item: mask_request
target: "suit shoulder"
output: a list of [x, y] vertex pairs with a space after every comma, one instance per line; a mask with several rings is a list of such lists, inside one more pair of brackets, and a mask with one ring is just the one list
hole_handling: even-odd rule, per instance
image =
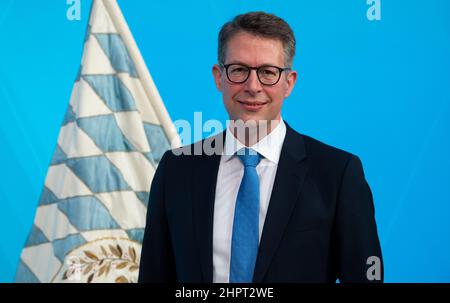
[[300, 134], [304, 142], [306, 151], [308, 157], [313, 159], [314, 162], [323, 164], [328, 166], [337, 166], [341, 168], [345, 167], [352, 158], [360, 159], [357, 156], [349, 152], [330, 145], [325, 143], [306, 135]]
[[[357, 156], [347, 151], [343, 150], [322, 142], [306, 135], [300, 134], [300, 135], [303, 140], [307, 157], [312, 175], [316, 177], [320, 182], [325, 183], [329, 181], [334, 185], [335, 180], [340, 180], [348, 170], [353, 171], [357, 168], [357, 171], [362, 171], [362, 166], [361, 162]], [[357, 164], [357, 167], [353, 166]]]
[[328, 144], [311, 137], [303, 134], [300, 134], [305, 143], [305, 145], [308, 151], [322, 153], [325, 155], [334, 155], [346, 158], [354, 156], [356, 156], [349, 152], [330, 145]]

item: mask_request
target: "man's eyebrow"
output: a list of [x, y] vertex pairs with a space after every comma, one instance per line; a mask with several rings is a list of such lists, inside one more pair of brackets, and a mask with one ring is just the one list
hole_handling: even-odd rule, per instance
[[[249, 65], [248, 64], [241, 61], [231, 61], [226, 65], [233, 64], [237, 64], [244, 65], [250, 67], [254, 67]], [[256, 67], [267, 66], [278, 66], [277, 64], [271, 63], [265, 63], [258, 66], [254, 66]]]

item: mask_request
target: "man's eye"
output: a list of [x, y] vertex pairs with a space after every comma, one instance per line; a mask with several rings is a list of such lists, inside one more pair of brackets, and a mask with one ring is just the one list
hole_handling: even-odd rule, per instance
[[263, 75], [268, 76], [275, 76], [276, 74], [277, 73], [273, 70], [269, 69], [263, 69], [262, 71]]
[[245, 68], [241, 67], [235, 67], [237, 68], [232, 68], [231, 72], [236, 73], [240, 73], [245, 72]]

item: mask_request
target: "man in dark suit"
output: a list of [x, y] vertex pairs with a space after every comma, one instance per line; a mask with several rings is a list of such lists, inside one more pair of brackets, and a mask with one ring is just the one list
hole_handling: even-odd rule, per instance
[[140, 267], [139, 282], [335, 282], [337, 278], [342, 282], [379, 282], [383, 280], [383, 265], [374, 214], [374, 207], [370, 189], [365, 179], [361, 162], [356, 156], [297, 133], [281, 117], [282, 102], [290, 95], [298, 75], [292, 68], [295, 46], [294, 34], [288, 24], [279, 17], [261, 12], [255, 12], [237, 16], [223, 26], [219, 35], [218, 64], [213, 67], [215, 83], [222, 96], [231, 121], [225, 132], [188, 146], [164, 153], [152, 182]]

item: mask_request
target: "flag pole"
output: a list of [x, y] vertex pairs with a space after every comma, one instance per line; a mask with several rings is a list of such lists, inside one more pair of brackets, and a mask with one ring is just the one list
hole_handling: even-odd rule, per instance
[[154, 82], [135, 41], [118, 4], [116, 0], [103, 0], [104, 5], [111, 17], [112, 21], [120, 34], [129, 52], [132, 59], [135, 63], [136, 71], [142, 83], [145, 93], [152, 104], [156, 114], [171, 144], [171, 148], [176, 148], [181, 146], [181, 142], [176, 129], [165, 107], [161, 97]]

